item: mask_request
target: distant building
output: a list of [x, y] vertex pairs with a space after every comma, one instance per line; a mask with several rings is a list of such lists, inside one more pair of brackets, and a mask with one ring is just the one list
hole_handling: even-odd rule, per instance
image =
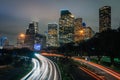
[[109, 6], [105, 6], [99, 9], [99, 32], [106, 31], [104, 30], [111, 29], [111, 7]]
[[2, 47], [7, 44], [8, 40], [7, 37], [3, 36], [0, 36], [0, 46]]
[[94, 34], [92, 29], [90, 27], [86, 27], [86, 23], [82, 22], [82, 18], [76, 18], [74, 21], [74, 41], [75, 43], [80, 42], [84, 40], [90, 39], [93, 35]]
[[48, 38], [47, 43], [48, 48], [49, 47], [54, 46], [52, 47], [57, 47], [58, 45], [58, 25], [56, 24], [50, 23], [52, 24], [48, 24], [48, 36], [47, 40]]
[[33, 22], [29, 24], [29, 27], [26, 31], [25, 42], [24, 40], [25, 45], [29, 47], [31, 49], [33, 49], [35, 43], [37, 43], [36, 40], [36, 39], [35, 35], [38, 34], [38, 22]]
[[[22, 47], [27, 47], [33, 50], [36, 50], [34, 49], [40, 47], [41, 48], [45, 48], [46, 46], [46, 37], [45, 36], [38, 33], [39, 31], [38, 26], [38, 22], [33, 22], [29, 24], [29, 27], [26, 31], [25, 37], [24, 46]], [[39, 46], [34, 46], [37, 45]]]
[[18, 35], [17, 40], [17, 48], [21, 48], [24, 47], [25, 43], [24, 45], [25, 38], [25, 34], [22, 33]]
[[41, 48], [46, 48], [46, 36], [41, 34], [36, 34], [35, 37], [35, 42], [36, 40], [35, 44], [40, 44], [41, 46]]
[[4, 45], [2, 46], [8, 46], [9, 44], [9, 40], [6, 38], [4, 41]]
[[84, 29], [83, 28], [82, 23], [82, 18], [76, 18], [74, 21], [74, 42], [79, 42], [81, 39], [80, 30]]
[[2, 47], [5, 49], [14, 49], [16, 47], [13, 45], [6, 45]]
[[4, 36], [0, 36], [0, 49], [4, 49], [2, 48], [7, 49], [13, 49], [14, 47], [14, 45], [10, 45], [9, 42], [8, 38]]
[[91, 27], [82, 27], [79, 32], [79, 42], [81, 42], [81, 41], [89, 39], [93, 37], [94, 33]]
[[62, 45], [66, 43], [73, 42], [74, 40], [74, 17], [72, 13], [70, 12], [68, 11], [70, 10], [62, 10], [61, 13], [59, 20], [59, 41], [60, 45]]
[[85, 27], [84, 30], [85, 31], [84, 40], [85, 40], [89, 39], [93, 37], [94, 33], [91, 27]]

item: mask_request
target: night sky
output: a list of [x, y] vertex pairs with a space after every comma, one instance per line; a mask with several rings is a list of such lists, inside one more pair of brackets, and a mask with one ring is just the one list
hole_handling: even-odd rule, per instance
[[120, 22], [120, 0], [0, 0], [0, 32], [3, 35], [7, 36], [10, 42], [10, 43], [15, 44], [16, 42], [16, 38], [20, 32], [25, 33], [26, 28], [28, 28], [28, 25], [31, 21], [36, 20], [34, 21], [39, 21], [39, 29], [40, 29], [39, 33], [44, 34], [45, 31], [47, 31], [47, 24], [50, 23], [58, 22], [60, 15], [60, 10], [67, 9], [77, 18], [78, 17], [82, 17], [84, 22], [89, 26], [96, 32], [98, 32], [99, 26], [99, 8], [101, 8], [103, 6], [111, 6], [112, 8], [112, 28], [117, 28]]

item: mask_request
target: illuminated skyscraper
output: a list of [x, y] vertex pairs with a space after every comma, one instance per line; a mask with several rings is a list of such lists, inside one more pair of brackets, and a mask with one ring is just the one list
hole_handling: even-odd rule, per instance
[[39, 31], [38, 26], [38, 22], [33, 22], [29, 24], [29, 27], [26, 31], [25, 40], [24, 42], [26, 48], [27, 47], [33, 50], [40, 50], [41, 48], [45, 48], [46, 46], [46, 37], [45, 36], [38, 33]]
[[74, 40], [74, 17], [71, 12], [68, 11], [70, 10], [62, 10], [61, 13], [59, 20], [59, 41], [60, 45], [62, 45], [66, 43], [73, 42]]
[[94, 34], [94, 32], [91, 27], [85, 27], [84, 30], [84, 40], [86, 40], [92, 38]]
[[76, 18], [74, 21], [74, 42], [76, 43], [80, 42], [84, 40], [90, 39], [93, 35], [93, 31], [92, 28], [86, 26], [86, 23], [82, 22], [82, 18]]
[[99, 9], [99, 32], [101, 32], [111, 28], [111, 7], [109, 6], [105, 6]]
[[25, 44], [31, 48], [32, 50], [34, 45], [36, 43], [37, 43], [36, 39], [35, 35], [36, 36], [37, 33], [38, 35], [38, 22], [33, 22], [29, 24], [29, 27], [26, 31], [25, 42]]
[[51, 24], [53, 23], [49, 24], [48, 25], [48, 39], [47, 37], [48, 41], [47, 39], [47, 45], [50, 47], [51, 46], [55, 47], [58, 46], [58, 25], [56, 24]]
[[38, 29], [38, 22], [34, 22], [33, 20], [33, 22], [29, 24], [29, 27], [26, 33], [27, 34], [31, 34], [32, 35], [37, 34], [39, 30]]
[[80, 30], [84, 29], [83, 28], [82, 23], [82, 18], [76, 18], [74, 21], [74, 42], [79, 42], [81, 39]]

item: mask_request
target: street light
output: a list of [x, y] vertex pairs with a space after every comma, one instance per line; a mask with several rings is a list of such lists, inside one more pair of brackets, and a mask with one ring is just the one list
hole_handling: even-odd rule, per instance
[[17, 38], [17, 44], [18, 48], [22, 48], [23, 47], [25, 38], [25, 34], [24, 33], [20, 33]]
[[[80, 34], [81, 40], [85, 40], [85, 34], [86, 36], [85, 29], [81, 29], [79, 32]], [[81, 45], [81, 55], [82, 57], [83, 53], [82, 47], [83, 48]]]
[[25, 38], [25, 34], [22, 33], [18, 36], [23, 39]]
[[81, 30], [79, 31], [81, 36], [82, 35], [84, 34], [84, 30]]

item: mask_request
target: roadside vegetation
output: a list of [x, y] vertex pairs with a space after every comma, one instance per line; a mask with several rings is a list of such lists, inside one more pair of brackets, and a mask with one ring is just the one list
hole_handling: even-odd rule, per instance
[[62, 80], [74, 80], [71, 73], [71, 64], [72, 66], [71, 61], [68, 61], [70, 60], [66, 58], [65, 60], [65, 58], [55, 57], [47, 57], [50, 59], [55, 62], [58, 66], [60, 70], [61, 74]]
[[34, 56], [33, 55], [33, 51], [30, 50], [26, 48], [18, 49], [14, 48], [16, 49], [1, 49], [0, 52], [0, 66], [6, 66], [2, 68], [0, 68], [0, 79], [3, 80], [4, 78], [8, 80], [19, 80], [24, 76], [32, 69], [33, 65], [31, 61]]
[[48, 58], [57, 63], [58, 66], [60, 70], [62, 78], [62, 80], [93, 80], [95, 79], [90, 76], [86, 74], [86, 73], [79, 69], [80, 66], [83, 66], [79, 64], [81, 63], [76, 62], [69, 58], [65, 57], [48, 57]]

